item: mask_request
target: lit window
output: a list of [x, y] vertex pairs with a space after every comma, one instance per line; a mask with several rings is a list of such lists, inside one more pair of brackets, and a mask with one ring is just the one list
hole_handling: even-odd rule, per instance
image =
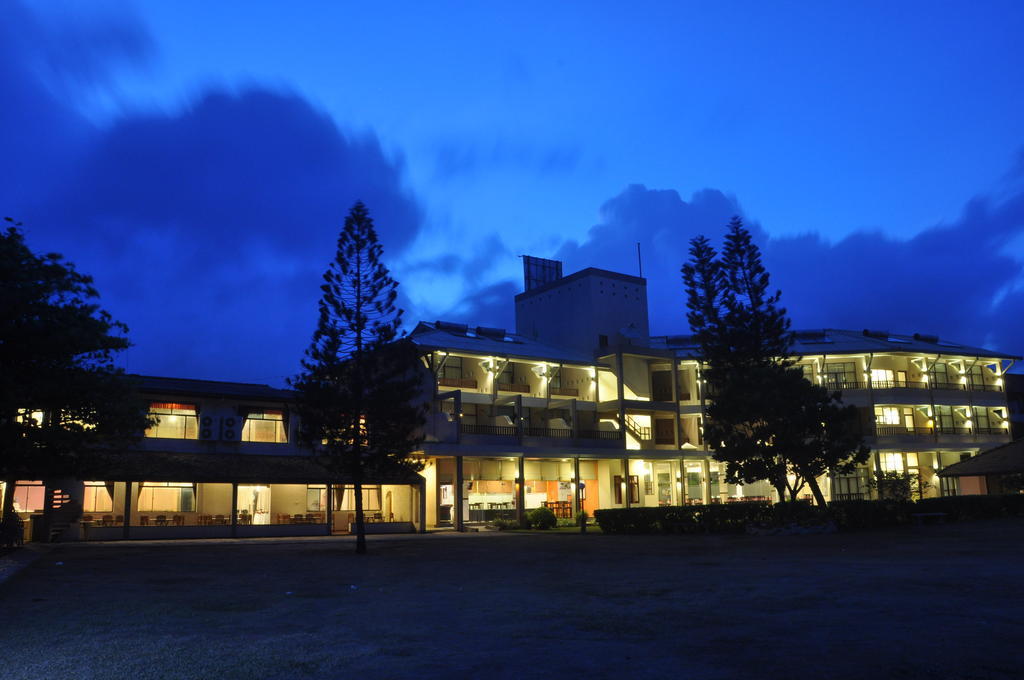
[[885, 407], [875, 406], [875, 414], [876, 424], [883, 425], [897, 425], [901, 424], [900, 413], [900, 409], [896, 407]]
[[183, 482], [143, 482], [140, 487], [138, 499], [138, 511], [143, 512], [192, 512], [195, 508], [195, 490], [192, 483]]
[[287, 438], [284, 423], [283, 410], [264, 410], [262, 411], [250, 411], [246, 416], [241, 435], [241, 440], [245, 442], [287, 443]]
[[113, 509], [113, 503], [111, 495], [112, 485], [109, 488], [104, 482], [98, 481], [86, 481], [84, 490], [83, 509], [84, 512], [111, 512]]
[[307, 512], [321, 512], [326, 510], [327, 500], [327, 490], [326, 485], [318, 485], [312, 484], [307, 486]]
[[155, 438], [198, 439], [198, 419], [196, 405], [188, 404], [164, 402], [152, 402], [149, 410], [150, 416], [156, 416], [160, 422], [146, 430], [146, 436]]
[[41, 480], [35, 481], [17, 481], [13, 495], [14, 511], [19, 513], [38, 512], [42, 511], [44, 507], [45, 490], [45, 486]]
[[880, 465], [883, 472], [904, 472], [904, 461], [902, 453], [880, 453]]

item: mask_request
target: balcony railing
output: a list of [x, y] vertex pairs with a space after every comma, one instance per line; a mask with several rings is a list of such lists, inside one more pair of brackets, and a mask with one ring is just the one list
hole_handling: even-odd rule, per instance
[[854, 493], [834, 493], [832, 497], [836, 501], [841, 501], [864, 500], [869, 497], [867, 493], [863, 492], [856, 492]]
[[874, 425], [875, 436], [929, 436], [934, 433], [934, 429], [930, 427], [910, 427], [898, 425]]
[[931, 381], [931, 386], [933, 390], [943, 390], [966, 391], [966, 385], [962, 383], [940, 382]]
[[438, 380], [438, 385], [443, 387], [466, 388], [476, 389], [478, 385], [477, 380], [472, 378], [452, 378], [440, 377]]
[[1009, 434], [1009, 430], [1005, 428], [999, 427], [978, 427], [973, 429], [976, 434], [989, 435], [996, 435]]
[[968, 435], [973, 433], [972, 428], [968, 427], [941, 426], [936, 429], [939, 434], [952, 435]]
[[577, 397], [580, 391], [576, 388], [570, 388], [550, 387], [549, 389], [550, 395], [554, 396], [558, 396]]
[[520, 383], [503, 383], [499, 382], [497, 385], [497, 389], [501, 391], [523, 393], [530, 393], [530, 387], [528, 384]]
[[854, 389], [867, 389], [867, 383], [851, 380], [826, 380], [824, 385], [827, 389], [835, 391], [837, 390]]
[[524, 433], [526, 436], [537, 437], [543, 437], [563, 439], [572, 439], [572, 429], [555, 429], [540, 427], [528, 427], [524, 429]]
[[871, 385], [873, 389], [927, 389], [928, 383], [924, 382], [900, 380], [872, 380]]
[[579, 434], [580, 438], [586, 439], [609, 440], [618, 440], [622, 439], [622, 432], [618, 430], [581, 430]]
[[1003, 392], [1003, 387], [999, 385], [991, 384], [972, 384], [968, 387], [973, 391], [990, 392]]
[[518, 437], [518, 427], [503, 425], [483, 425], [460, 423], [460, 430], [462, 434], [473, 435], [484, 435], [510, 437]]

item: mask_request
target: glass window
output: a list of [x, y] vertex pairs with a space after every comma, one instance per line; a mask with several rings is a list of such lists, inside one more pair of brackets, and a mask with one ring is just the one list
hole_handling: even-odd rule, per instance
[[463, 378], [463, 357], [449, 355], [446, 360], [442, 357], [439, 361], [444, 359], [444, 363], [439, 375], [440, 378], [459, 379]]
[[113, 486], [112, 482], [109, 488], [105, 482], [97, 481], [86, 481], [84, 490], [83, 509], [84, 512], [112, 512], [113, 508], [113, 504], [111, 493]]
[[933, 387], [945, 387], [949, 385], [948, 372], [947, 364], [943, 362], [937, 362], [928, 370], [929, 381]]
[[195, 508], [195, 492], [192, 483], [158, 482], [143, 482], [140, 487], [138, 498], [138, 511], [143, 512], [156, 512], [160, 511], [175, 512], [192, 512]]
[[871, 369], [871, 379], [873, 387], [883, 389], [895, 386], [894, 373], [891, 369]]
[[901, 424], [900, 413], [900, 409], [896, 407], [889, 407], [877, 406], [874, 408], [876, 424], [881, 425], [897, 425]]
[[326, 485], [307, 485], [307, 512], [320, 512], [326, 510], [327, 500], [327, 490]]
[[152, 402], [149, 411], [150, 415], [157, 417], [158, 423], [147, 429], [145, 437], [161, 438], [198, 439], [198, 424], [197, 409], [194, 404], [189, 404], [165, 402]]
[[45, 486], [41, 480], [36, 481], [17, 481], [13, 495], [14, 511], [21, 513], [42, 511], [44, 507], [45, 491]]
[[287, 438], [284, 423], [283, 410], [263, 410], [261, 411], [250, 411], [246, 416], [241, 435], [241, 440], [245, 442], [287, 443]]
[[880, 465], [883, 472], [904, 472], [904, 462], [902, 453], [880, 453]]
[[856, 362], [835, 362], [835, 363], [825, 363], [825, 383], [828, 388], [834, 390], [857, 387]]
[[975, 432], [979, 432], [984, 433], [988, 431], [990, 427], [990, 419], [988, 409], [985, 407], [973, 406]]

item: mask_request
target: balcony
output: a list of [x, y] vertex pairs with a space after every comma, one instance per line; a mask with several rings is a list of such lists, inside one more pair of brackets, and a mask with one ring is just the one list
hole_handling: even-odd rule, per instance
[[580, 391], [576, 388], [549, 387], [549, 392], [551, 396], [578, 397]]
[[825, 380], [824, 387], [829, 390], [834, 391], [862, 389], [867, 389], [867, 383], [851, 380]]
[[931, 427], [910, 427], [898, 425], [874, 425], [874, 432], [875, 436], [930, 436], [934, 434], [935, 430]]
[[521, 393], [525, 394], [529, 394], [531, 391], [529, 384], [523, 383], [502, 383], [498, 382], [496, 388], [500, 391]]
[[871, 387], [878, 390], [891, 389], [928, 389], [928, 383], [921, 381], [893, 380], [871, 380]]
[[528, 427], [524, 429], [524, 435], [532, 437], [543, 437], [561, 439], [572, 439], [572, 429], [536, 427]]
[[513, 425], [483, 425], [460, 423], [460, 432], [465, 435], [481, 435], [507, 437], [518, 437], [518, 428]]
[[463, 388], [476, 389], [478, 385], [477, 380], [472, 378], [448, 378], [442, 377], [438, 379], [438, 385], [442, 387]]

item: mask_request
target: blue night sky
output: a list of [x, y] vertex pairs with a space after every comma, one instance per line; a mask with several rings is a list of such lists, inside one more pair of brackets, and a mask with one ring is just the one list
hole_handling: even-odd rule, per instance
[[129, 325], [134, 346], [122, 362], [130, 372], [280, 384], [295, 371], [314, 327], [319, 284], [347, 209], [361, 198], [374, 216], [392, 274], [401, 282], [407, 322], [439, 319], [513, 327], [512, 295], [521, 290], [521, 253], [563, 259], [566, 273], [591, 265], [636, 274], [635, 243], [641, 242], [654, 333], [686, 332], [680, 268], [691, 236], [703, 233], [718, 241], [730, 216], [743, 215], [764, 249], [767, 264], [797, 327], [885, 328], [894, 332], [924, 332], [1020, 354], [1024, 346], [1024, 2], [535, 3], [31, 2], [0, 0], [0, 211], [21, 221], [34, 249], [60, 252], [96, 279], [104, 307]]

